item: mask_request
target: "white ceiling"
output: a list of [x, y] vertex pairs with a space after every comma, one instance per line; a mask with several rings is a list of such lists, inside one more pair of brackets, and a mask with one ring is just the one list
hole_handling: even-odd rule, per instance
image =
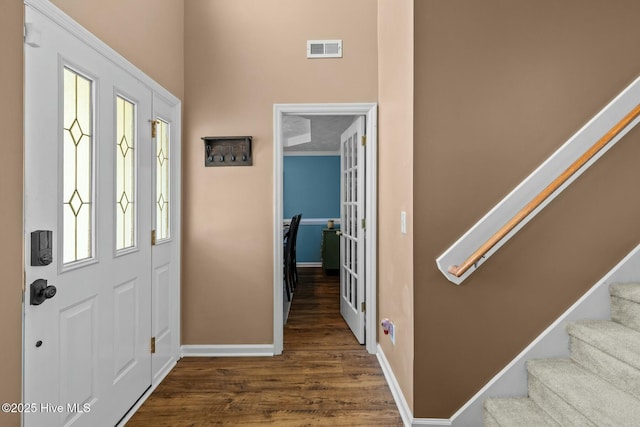
[[340, 136], [351, 124], [354, 120], [356, 116], [301, 116], [285, 115], [283, 118], [283, 134], [285, 141], [289, 140], [306, 140], [302, 136], [309, 133], [307, 121], [300, 118], [306, 119], [310, 121], [310, 142], [301, 143], [297, 142], [292, 146], [287, 146], [285, 142], [284, 153], [301, 152], [328, 152], [335, 153], [340, 151]]

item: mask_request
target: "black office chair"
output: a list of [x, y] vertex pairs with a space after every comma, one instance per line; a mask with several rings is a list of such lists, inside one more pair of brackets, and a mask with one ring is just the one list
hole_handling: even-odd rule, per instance
[[298, 213], [295, 227], [292, 232], [293, 232], [292, 239], [292, 260], [291, 264], [292, 274], [292, 281], [294, 290], [298, 283], [297, 258], [296, 252], [297, 242], [297, 236], [302, 215]]
[[295, 252], [297, 237], [297, 233], [301, 216], [301, 213], [293, 217], [287, 233], [285, 237], [286, 239], [284, 245], [284, 285], [287, 295], [288, 301], [291, 301], [291, 296], [295, 287], [297, 280], [296, 255]]

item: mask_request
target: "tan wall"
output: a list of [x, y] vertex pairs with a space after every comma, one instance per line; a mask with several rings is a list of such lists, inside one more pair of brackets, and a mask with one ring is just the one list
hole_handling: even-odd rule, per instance
[[640, 52], [636, 45], [640, 35], [640, 3], [630, 0], [603, 2], [599, 0], [527, 1], [424, 0], [415, 2], [415, 108], [414, 181], [415, 337], [414, 414], [419, 417], [449, 417], [524, 347], [640, 241], [638, 183], [640, 179], [640, 129], [636, 129], [513, 238], [461, 286], [452, 285], [437, 271], [434, 259], [640, 73]]
[[[2, 240], [0, 247], [0, 323], [0, 340], [2, 347], [0, 354], [0, 402], [21, 402], [21, 350], [22, 346], [21, 291], [23, 273], [22, 248], [22, 222], [23, 216], [22, 201], [23, 159], [23, 50], [22, 36], [23, 11], [22, 2], [17, 0], [1, 0], [0, 5], [0, 73], [0, 92], [4, 100], [0, 105], [0, 128], [3, 136], [2, 167], [0, 167], [0, 236]], [[20, 426], [20, 419], [17, 414], [0, 413], [0, 426]]]
[[53, 3], [107, 44], [180, 99], [183, 99], [184, 91], [184, 0], [106, 0], [52, 0]]
[[[273, 342], [273, 230], [273, 103], [346, 102], [369, 102], [377, 100], [376, 3], [368, 0], [282, 0], [275, 2], [256, 0], [190, 0], [185, 3], [185, 97], [183, 280], [183, 344], [252, 344]], [[252, 135], [254, 147], [254, 165], [250, 167], [204, 168], [202, 136]], [[306, 39], [335, 39], [344, 40], [344, 57], [340, 59], [306, 59]]]
[[[413, 365], [414, 343], [413, 290], [413, 148], [413, 88], [413, 64], [414, 20], [413, 1], [378, 0], [378, 71], [379, 75], [378, 90], [379, 94], [378, 247], [379, 271], [378, 279], [379, 319], [388, 318], [394, 322], [396, 327], [396, 341], [395, 345], [379, 330], [379, 342], [390, 364], [410, 407], [413, 403]], [[400, 211], [407, 212], [407, 235], [402, 235], [400, 231]]]

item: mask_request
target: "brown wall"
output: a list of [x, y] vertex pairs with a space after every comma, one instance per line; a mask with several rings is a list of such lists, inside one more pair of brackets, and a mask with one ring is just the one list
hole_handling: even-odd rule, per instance
[[527, 1], [424, 0], [415, 2], [415, 69], [414, 182], [415, 336], [414, 415], [418, 417], [449, 417], [524, 347], [639, 242], [640, 203], [637, 190], [640, 179], [640, 130], [636, 129], [513, 238], [461, 286], [452, 285], [438, 272], [434, 260], [452, 243], [640, 73], [639, 27], [640, 3], [630, 0], [604, 2], [599, 0]]
[[[412, 407], [413, 391], [414, 316], [413, 311], [413, 171], [413, 93], [414, 65], [413, 60], [414, 18], [413, 1], [378, 0], [378, 99], [379, 103], [378, 126], [379, 135], [378, 164], [378, 257], [379, 261], [378, 284], [378, 315], [380, 319], [388, 318], [395, 323], [396, 341], [394, 346], [388, 337], [379, 332], [378, 339], [398, 381], [408, 404]], [[407, 235], [402, 235], [400, 231], [400, 211], [407, 212]]]
[[[1, 0], [0, 5], [0, 74], [0, 90], [3, 100], [0, 104], [0, 128], [3, 134], [2, 153], [2, 166], [0, 170], [0, 237], [2, 241], [0, 249], [0, 340], [2, 347], [0, 354], [0, 402], [21, 402], [21, 350], [22, 346], [21, 289], [23, 280], [22, 233], [23, 125], [23, 50], [22, 36], [23, 11], [22, 2], [17, 0]], [[0, 413], [0, 426], [20, 426], [19, 415]]]
[[[185, 108], [183, 238], [182, 327], [184, 344], [261, 344], [273, 342], [273, 120], [273, 103], [328, 102], [371, 102], [377, 99], [376, 3], [368, 0], [281, 0], [275, 3], [256, 0], [190, 0], [185, 3]], [[227, 135], [253, 135], [254, 165], [250, 167], [208, 168], [203, 167], [203, 136], [222, 136]], [[335, 39], [344, 40], [344, 57], [340, 59], [306, 59], [306, 39]]]

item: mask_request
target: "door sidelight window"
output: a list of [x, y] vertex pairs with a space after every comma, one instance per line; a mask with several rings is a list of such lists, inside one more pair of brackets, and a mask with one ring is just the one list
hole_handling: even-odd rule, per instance
[[63, 135], [63, 263], [66, 264], [93, 257], [93, 142], [92, 137], [93, 117], [93, 82], [68, 68], [64, 68]]

